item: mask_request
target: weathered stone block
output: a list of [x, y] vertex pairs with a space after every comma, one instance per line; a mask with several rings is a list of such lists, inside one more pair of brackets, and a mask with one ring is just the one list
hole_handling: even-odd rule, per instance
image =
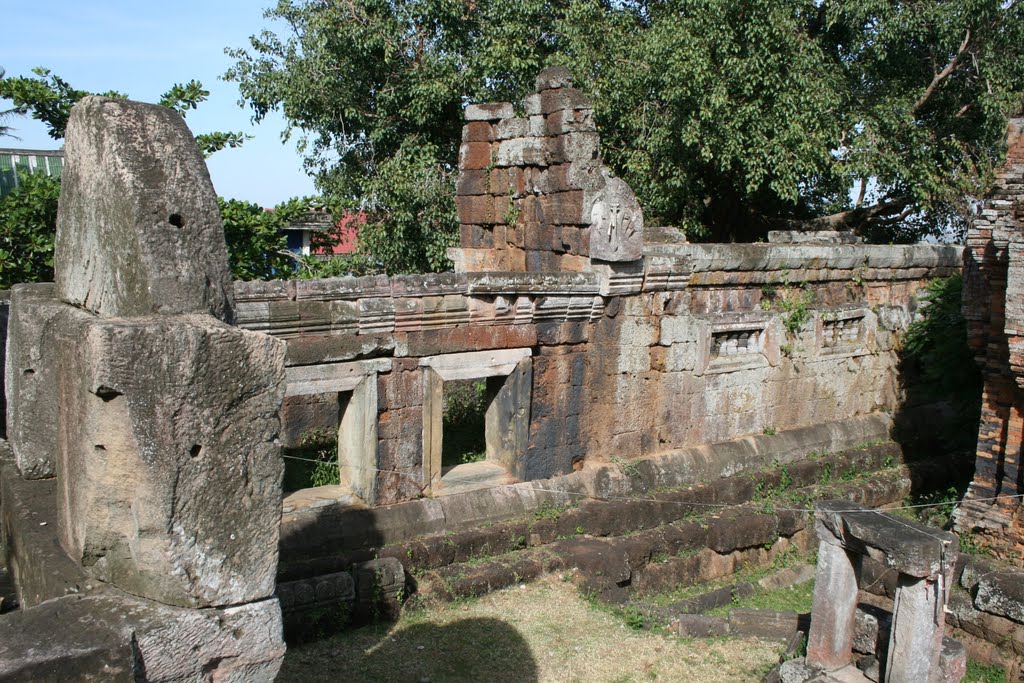
[[[936, 577], [942, 570], [942, 547], [955, 547], [956, 537], [948, 532], [937, 530], [912, 521], [896, 520], [869, 509], [847, 501], [822, 501], [816, 505], [818, 522], [828, 533], [836, 538], [846, 539], [847, 549], [863, 554], [876, 555], [880, 552], [884, 554], [887, 566], [907, 575], [918, 577]], [[835, 510], [845, 510], [841, 515]]]
[[463, 127], [462, 136], [462, 142], [488, 142], [493, 141], [495, 132], [492, 123], [481, 121], [470, 121]]
[[467, 170], [460, 173], [457, 183], [456, 192], [457, 196], [474, 195], [481, 195], [488, 194], [490, 191], [488, 174], [486, 170]]
[[492, 196], [486, 195], [459, 196], [456, 200], [459, 222], [463, 224], [486, 225], [495, 223], [494, 202]]
[[511, 103], [491, 103], [487, 104], [472, 104], [465, 107], [464, 114], [465, 121], [496, 121], [514, 116], [514, 111]]
[[495, 135], [496, 139], [501, 140], [529, 136], [529, 123], [527, 118], [514, 117], [502, 120], [495, 125]]
[[23, 477], [30, 479], [52, 477], [55, 471], [54, 457], [56, 442], [56, 391], [55, 360], [53, 356], [53, 322], [66, 307], [53, 298], [54, 286], [50, 283], [16, 285], [12, 288], [6, 357], [7, 430], [18, 468]]
[[931, 681], [939, 678], [944, 624], [943, 614], [944, 598], [937, 582], [905, 575], [901, 575], [898, 580], [889, 644], [886, 671], [886, 681]]
[[1024, 624], [1024, 573], [1007, 569], [984, 574], [978, 579], [977, 590], [974, 602], [976, 607], [980, 610], [1008, 618], [1020, 624]]
[[65, 318], [57, 335], [59, 524], [62, 544], [91, 574], [134, 594], [176, 606], [212, 606], [250, 602], [272, 594], [276, 567], [282, 467], [277, 440], [280, 427], [278, 415], [284, 391], [284, 343], [265, 335], [237, 330], [204, 316], [156, 317], [132, 320], [98, 318], [77, 310]]
[[849, 664], [855, 630], [857, 577], [853, 560], [842, 547], [823, 538], [819, 544], [817, 577], [813, 594], [812, 621], [808, 639], [807, 663], [828, 670], [835, 670]]
[[56, 297], [101, 315], [119, 317], [164, 314], [208, 313], [222, 320], [232, 320], [234, 299], [223, 229], [214, 191], [205, 163], [183, 118], [169, 108], [90, 95], [74, 106], [66, 131], [65, 160], [55, 246]]
[[572, 73], [567, 68], [560, 66], [552, 66], [546, 68], [540, 72], [535, 81], [535, 88], [537, 92], [558, 88], [573, 87], [573, 81]]
[[543, 139], [528, 137], [521, 137], [502, 141], [499, 145], [494, 161], [495, 165], [500, 167], [507, 166], [542, 166], [547, 164], [545, 157]]
[[489, 168], [492, 158], [491, 144], [486, 142], [466, 142], [461, 145], [460, 150], [459, 164], [460, 170], [477, 170]]
[[[6, 681], [78, 680], [89, 681], [151, 681], [155, 683], [181, 683], [210, 680], [234, 683], [271, 683], [278, 673], [285, 650], [282, 634], [280, 609], [276, 598], [224, 609], [184, 610], [110, 592], [85, 596], [69, 596], [8, 616], [0, 625], [0, 678]], [[53, 642], [54, 625], [59, 625], [61, 640]]]

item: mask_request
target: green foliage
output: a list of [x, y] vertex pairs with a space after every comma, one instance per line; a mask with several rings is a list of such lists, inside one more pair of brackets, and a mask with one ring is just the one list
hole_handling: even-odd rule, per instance
[[909, 327], [905, 336], [901, 361], [901, 377], [907, 387], [907, 404], [946, 401], [953, 407], [955, 419], [947, 421], [941, 428], [942, 439], [956, 448], [973, 451], [978, 421], [980, 417], [981, 376], [967, 342], [966, 324], [961, 312], [962, 277], [958, 274], [946, 279], [931, 281], [926, 287], [918, 317]]
[[1008, 681], [1006, 670], [1002, 667], [996, 664], [986, 665], [969, 658], [965, 676], [962, 680], [966, 683], [1007, 683]]
[[285, 491], [294, 491], [306, 488], [340, 484], [340, 478], [336, 431], [328, 429], [313, 429], [302, 434], [299, 448], [285, 449], [285, 470], [283, 486]]
[[[814, 301], [814, 293], [809, 283], [805, 282], [798, 288], [791, 286], [787, 281], [781, 288], [762, 288], [762, 299], [759, 306], [766, 311], [777, 310], [783, 313], [782, 322], [789, 335], [796, 335], [812, 317], [811, 305]], [[783, 353], [788, 356], [792, 353], [792, 345], [789, 349]]]
[[[626, 1], [484, 0], [462, 3], [428, 0], [324, 2], [281, 0], [266, 15], [284, 28], [251, 37], [249, 48], [227, 50], [236, 63], [225, 77], [236, 82], [258, 119], [277, 109], [302, 136], [308, 167], [317, 173], [321, 190], [359, 205], [368, 204], [392, 254], [367, 261], [382, 269], [443, 265], [443, 257], [425, 255], [413, 224], [397, 214], [388, 196], [417, 195], [421, 210], [449, 230], [455, 223], [451, 204], [418, 189], [422, 172], [449, 183], [456, 166], [462, 106], [467, 102], [514, 101], [528, 93], [540, 67], [556, 63], [571, 67], [579, 87], [593, 96], [605, 160], [636, 189], [650, 223], [681, 225], [691, 237], [754, 239], [771, 227], [815, 219], [823, 227], [857, 227], [877, 240], [902, 241], [964, 223], [964, 195], [982, 191], [1003, 151], [1006, 118], [1024, 102], [1024, 5], [996, 0], [954, 0], [938, 2], [839, 0], [630, 0]], [[864, 196], [851, 200], [850, 188], [865, 188]]]
[[986, 550], [974, 533], [970, 531], [965, 531], [959, 535], [958, 543], [960, 552], [968, 555], [975, 556], [986, 554]]
[[[128, 95], [115, 91], [93, 93], [72, 87], [68, 82], [44, 67], [37, 67], [32, 70], [36, 78], [22, 76], [3, 78], [0, 72], [0, 98], [10, 99], [14, 104], [12, 112], [24, 115], [29, 115], [47, 126], [50, 137], [56, 140], [63, 139], [73, 105], [84, 97], [94, 94], [120, 99], [128, 99]], [[185, 84], [175, 84], [161, 96], [159, 104], [174, 109], [183, 117], [209, 97], [209, 91], [203, 88], [200, 82], [192, 80]], [[208, 156], [221, 149], [239, 147], [250, 137], [238, 132], [214, 132], [196, 136], [197, 144], [204, 156]]]
[[447, 467], [484, 460], [486, 456], [485, 423], [485, 416], [490, 397], [488, 391], [486, 379], [445, 382], [443, 417], [442, 464]]
[[286, 252], [286, 235], [278, 229], [288, 221], [285, 213], [277, 210], [270, 212], [255, 204], [238, 200], [228, 200], [218, 197], [218, 203], [224, 227], [224, 232], [229, 254], [229, 263], [234, 277], [241, 280], [268, 279], [287, 276], [293, 273], [295, 268], [294, 260]]
[[25, 282], [48, 281], [53, 280], [53, 255], [58, 197], [60, 192], [60, 180], [43, 174], [31, 174], [23, 172], [19, 174], [19, 184], [13, 191], [0, 199], [0, 288], [7, 289], [17, 283]]

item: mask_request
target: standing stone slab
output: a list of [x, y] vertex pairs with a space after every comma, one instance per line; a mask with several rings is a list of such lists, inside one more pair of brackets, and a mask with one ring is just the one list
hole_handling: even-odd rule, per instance
[[265, 335], [237, 330], [206, 316], [164, 316], [134, 319], [102, 319], [80, 311], [67, 318], [58, 337], [58, 503], [61, 540], [66, 550], [93, 575], [130, 593], [168, 604], [189, 607], [247, 603], [273, 593], [276, 568], [283, 468], [277, 440], [280, 424], [278, 413], [284, 393], [284, 342]]
[[52, 477], [55, 472], [56, 423], [55, 368], [52, 344], [53, 321], [67, 308], [53, 298], [53, 283], [16, 284], [11, 290], [11, 307], [7, 340], [5, 376], [8, 436], [19, 472], [26, 480]]
[[856, 566], [843, 547], [825, 538], [819, 533], [818, 567], [812, 602], [812, 621], [808, 639], [807, 662], [828, 671], [839, 669], [849, 664], [856, 624], [856, 600], [858, 585]]
[[903, 574], [899, 576], [894, 604], [886, 668], [886, 681], [929, 681], [938, 679], [945, 621], [943, 606], [945, 602], [938, 582], [921, 579]]
[[122, 317], [161, 314], [207, 313], [229, 322], [233, 314], [233, 291], [224, 236], [215, 193], [202, 157], [181, 115], [166, 107], [93, 96], [82, 99], [73, 109], [66, 131], [65, 160], [55, 242], [56, 297], [101, 315]]

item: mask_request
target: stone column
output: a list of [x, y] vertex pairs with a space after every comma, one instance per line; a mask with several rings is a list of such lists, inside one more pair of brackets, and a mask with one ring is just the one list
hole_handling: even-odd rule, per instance
[[[234, 298], [220, 213], [205, 164], [181, 115], [164, 107], [90, 96], [74, 106], [68, 126], [55, 252], [55, 297], [62, 311], [52, 324], [56, 381], [56, 455], [58, 531], [63, 548], [91, 576], [139, 599], [164, 616], [160, 648], [139, 647], [146, 675], [157, 677], [175, 662], [195, 662], [214, 680], [273, 681], [284, 653], [279, 606], [275, 596], [283, 466], [279, 450], [279, 411], [284, 393], [284, 342], [232, 326]], [[149, 610], [126, 604], [133, 637], [141, 643], [154, 628], [139, 615]], [[194, 643], [193, 617], [203, 621], [202, 649]]]
[[813, 619], [808, 637], [807, 662], [830, 672], [850, 664], [855, 625], [858, 585], [859, 558], [852, 558], [833, 535], [818, 523], [819, 550], [812, 609]]
[[895, 596], [885, 675], [885, 683], [899, 683], [903, 681], [928, 681], [937, 680], [945, 624], [944, 601], [937, 581], [900, 574]]

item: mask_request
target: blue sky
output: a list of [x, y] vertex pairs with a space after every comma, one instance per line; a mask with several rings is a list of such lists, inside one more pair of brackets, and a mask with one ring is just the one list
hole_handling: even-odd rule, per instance
[[[118, 90], [137, 100], [154, 102], [173, 84], [198, 79], [211, 94], [209, 100], [188, 115], [187, 122], [194, 132], [239, 131], [255, 136], [240, 149], [219, 151], [207, 160], [215, 188], [220, 195], [272, 206], [290, 197], [314, 193], [312, 182], [305, 174], [293, 140], [282, 144], [280, 134], [286, 128], [283, 118], [274, 114], [256, 127], [250, 122], [252, 111], [238, 106], [238, 86], [219, 79], [232, 63], [223, 48], [248, 46], [248, 36], [272, 26], [261, 14], [274, 0], [230, 0], [151, 2], [45, 0], [41, 2], [10, 2], [3, 5], [4, 40], [0, 44], [0, 64], [7, 76], [30, 75], [31, 68], [44, 65], [76, 88], [92, 91]], [[49, 138], [43, 125], [27, 117], [13, 117], [5, 121], [21, 140], [0, 137], [0, 147], [57, 149], [62, 143]], [[11, 102], [0, 100], [0, 110], [9, 108]]]

